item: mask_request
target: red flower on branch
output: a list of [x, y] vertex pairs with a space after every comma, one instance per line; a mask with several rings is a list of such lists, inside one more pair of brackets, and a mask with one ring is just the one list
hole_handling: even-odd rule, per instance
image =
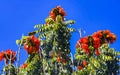
[[25, 63], [21, 65], [23, 66], [19, 67], [24, 69], [29, 65]]
[[50, 17], [54, 20], [56, 19], [56, 15], [52, 10], [50, 13]]
[[84, 50], [88, 50], [88, 45], [86, 44], [81, 44], [82, 49]]
[[64, 17], [66, 14], [64, 10], [61, 6], [57, 6], [55, 9], [54, 7], [50, 13], [50, 16], [55, 22], [57, 15], [61, 15], [62, 16], [62, 20], [64, 20]]
[[95, 50], [95, 53], [98, 57], [100, 55], [100, 51], [99, 50]]
[[16, 54], [16, 52], [14, 52], [10, 49], [8, 49], [7, 51], [6, 49], [6, 54], [8, 58], [12, 57], [11, 58], [15, 56]]
[[96, 32], [91, 36], [94, 37], [102, 38], [103, 34], [102, 33], [104, 32], [101, 31], [97, 31], [99, 32]]
[[108, 30], [104, 32], [106, 35], [106, 37], [105, 37], [108, 43], [113, 43], [116, 39], [116, 35], [112, 33]]
[[61, 57], [59, 55], [57, 58], [57, 62], [61, 63], [59, 62], [61, 62]]
[[100, 44], [100, 38], [96, 37], [92, 37], [93, 39], [93, 43], [96, 44]]
[[66, 16], [66, 14], [64, 10], [61, 6], [57, 6], [57, 8], [61, 16]]
[[[7, 62], [13, 63], [16, 59], [16, 52], [14, 52], [10, 49], [6, 50], [5, 55], [5, 59], [7, 65], [9, 63]], [[11, 60], [11, 61], [10, 62], [10, 60]]]
[[110, 30], [106, 30], [104, 31], [107, 35], [111, 33]]
[[89, 54], [91, 51], [87, 48], [89, 47], [88, 44], [81, 44], [81, 46], [85, 53]]
[[87, 44], [89, 42], [88, 37], [84, 37], [86, 38], [81, 38], [79, 41], [79, 43], [82, 43]]
[[2, 61], [4, 59], [7, 65], [9, 63], [7, 62], [13, 63], [16, 59], [16, 52], [14, 52], [10, 49], [6, 50], [4, 53], [4, 51], [0, 52], [0, 61]]
[[76, 45], [76, 48], [81, 47], [84, 51], [84, 52], [88, 54], [92, 51], [88, 49], [90, 48], [88, 47], [92, 46], [95, 51], [95, 53], [98, 57], [100, 55], [100, 51], [97, 49], [100, 48], [101, 45], [105, 43], [108, 44], [109, 43], [113, 43], [116, 39], [116, 35], [110, 32], [110, 30], [101, 30], [97, 32], [96, 31], [93, 35], [92, 33], [92, 36], [84, 37], [79, 40]]
[[95, 44], [93, 45], [94, 49], [98, 49], [101, 45], [100, 42], [99, 44]]
[[4, 51], [0, 52], [0, 60], [1, 62], [4, 57], [4, 52], [2, 52]]
[[33, 35], [31, 36], [26, 39], [26, 43], [24, 45], [24, 49], [27, 50], [28, 54], [37, 53], [39, 52], [40, 40]]
[[90, 54], [91, 51], [88, 49], [84, 51], [88, 54]]
[[87, 61], [85, 59], [82, 63], [84, 67], [87, 65]]

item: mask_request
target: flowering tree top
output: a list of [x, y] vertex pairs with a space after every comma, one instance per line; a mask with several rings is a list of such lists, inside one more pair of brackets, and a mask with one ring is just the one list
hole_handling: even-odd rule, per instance
[[[34, 26], [35, 30], [31, 32], [29, 32], [29, 34], [25, 36], [21, 36], [23, 37], [15, 42], [18, 46], [19, 47], [17, 53], [18, 57], [16, 57], [16, 52], [14, 52], [10, 49], [0, 52], [0, 61], [4, 60], [6, 64], [3, 69], [2, 75], [112, 75], [112, 74], [116, 75], [120, 72], [118, 72], [119, 68], [119, 64], [118, 64], [120, 59], [118, 57], [120, 54], [120, 52], [116, 52], [114, 49], [109, 47], [109, 44], [114, 43], [114, 42], [116, 39], [116, 35], [108, 30], [100, 30], [96, 32], [91, 35], [84, 37], [80, 38], [76, 43], [76, 52], [73, 58], [73, 54], [71, 53], [70, 44], [71, 46], [70, 40], [72, 35], [71, 32], [75, 32], [76, 30], [70, 26], [75, 23], [73, 22], [75, 21], [71, 20], [66, 21], [64, 18], [66, 15], [66, 13], [62, 7], [58, 6], [57, 6], [50, 11], [49, 17], [46, 18], [45, 24], [39, 24]], [[25, 62], [20, 66], [19, 64], [20, 60], [20, 53], [22, 50], [22, 49], [26, 50], [26, 51], [28, 54], [29, 55]], [[14, 62], [17, 58], [17, 61], [16, 61], [18, 65], [14, 65]]]

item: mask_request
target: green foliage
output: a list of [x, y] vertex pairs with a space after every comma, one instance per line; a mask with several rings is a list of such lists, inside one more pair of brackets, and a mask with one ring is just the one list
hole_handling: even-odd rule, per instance
[[103, 44], [99, 49], [101, 54], [99, 55], [101, 56], [95, 56], [94, 54], [91, 56], [88, 55], [83, 53], [80, 48], [78, 48], [76, 53], [75, 58], [76, 60], [82, 63], [82, 60], [88, 60], [88, 63], [86, 67], [84, 67], [84, 69], [79, 70], [81, 71], [76, 71], [75, 74], [86, 75], [85, 73], [87, 72], [87, 74], [92, 75], [111, 75], [112, 74], [117, 75], [118, 73], [119, 67], [119, 63], [118, 65], [119, 60], [118, 56], [120, 55], [118, 51], [117, 53], [114, 49], [115, 48], [110, 48], [108, 44]]
[[[70, 70], [67, 68], [71, 68], [68, 66], [71, 65], [72, 62], [71, 61], [70, 57], [68, 55], [70, 54], [70, 50], [69, 45], [70, 47], [70, 43], [69, 41], [71, 36], [71, 32], [75, 31], [74, 30], [73, 28], [68, 28], [69, 23], [70, 24], [73, 24], [74, 22], [73, 20], [67, 21], [62, 21], [62, 18], [59, 14], [56, 18], [56, 21], [54, 21], [50, 18], [48, 18], [47, 17], [46, 22], [49, 22], [49, 25], [43, 24], [45, 25], [35, 25], [35, 27], [33, 27], [38, 29], [36, 30], [35, 31], [42, 40], [41, 43], [42, 41], [43, 54], [45, 58], [43, 58], [44, 63], [43, 66], [47, 65], [48, 66], [46, 70], [48, 72], [49, 72], [50, 75], [56, 75], [55, 71], [56, 73], [57, 71], [57, 75], [61, 74], [62, 75], [67, 74], [71, 74]], [[58, 53], [60, 53], [61, 58], [64, 59], [65, 59], [66, 63], [66, 64], [63, 65], [62, 61], [61, 63], [58, 63], [57, 61]], [[51, 53], [49, 52], [54, 52], [55, 56], [54, 54], [54, 57], [51, 58], [49, 54]], [[55, 67], [57, 67], [58, 71], [55, 70]], [[64, 73], [62, 72], [66, 70], [66, 73]], [[61, 70], [59, 69], [63, 69], [63, 71], [59, 71]], [[62, 66], [64, 67], [61, 67]]]
[[[5, 75], [17, 75], [16, 70], [13, 64], [9, 64], [11, 65], [7, 65], [3, 68], [3, 72], [5, 72]], [[4, 74], [3, 73], [3, 75], [4, 75]]]
[[28, 66], [24, 69], [25, 68], [20, 68], [20, 72], [19, 75], [34, 75], [32, 74], [36, 75], [40, 75], [42, 72], [42, 65], [41, 61], [42, 63], [40, 56], [37, 54], [33, 54], [29, 55], [29, 56], [27, 60], [26, 59], [26, 64], [28, 64]]

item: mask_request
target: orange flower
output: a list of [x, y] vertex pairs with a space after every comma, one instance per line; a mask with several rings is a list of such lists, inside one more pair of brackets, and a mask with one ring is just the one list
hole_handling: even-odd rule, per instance
[[59, 51], [57, 57], [57, 62], [61, 62], [61, 56]]
[[[16, 56], [16, 52], [14, 52], [10, 49], [9, 49], [7, 50], [5, 51], [7, 52], [2, 52], [2, 56], [3, 56], [6, 63], [7, 64], [9, 63], [7, 62], [13, 63], [16, 59], [15, 54]], [[11, 58], [11, 61], [8, 60]], [[4, 56], [4, 54], [5, 54], [5, 55]]]
[[56, 18], [56, 16], [54, 12], [52, 11], [50, 12], [50, 16], [54, 21]]
[[25, 68], [24, 69], [29, 65], [25, 63], [23, 64], [22, 64], [21, 68]]
[[0, 60], [1, 62], [4, 57], [4, 52], [0, 52]]
[[87, 44], [88, 42], [88, 38], [86, 37], [84, 38], [82, 38], [78, 41], [81, 43]]
[[62, 16], [65, 16], [66, 14], [64, 10], [61, 6], [57, 6], [57, 8], [59, 12]]
[[111, 36], [110, 35], [106, 35], [106, 37], [108, 40]]
[[101, 31], [96, 32], [91, 36], [95, 37], [102, 38], [102, 32], [104, 31], [99, 30]]
[[95, 53], [98, 57], [100, 55], [100, 51], [98, 49], [101, 45], [107, 43], [105, 44], [112, 43], [116, 40], [116, 35], [110, 32], [110, 30], [101, 30], [97, 32], [96, 32], [91, 36], [84, 37], [80, 39], [76, 45], [76, 48], [78, 48], [80, 43], [82, 50], [84, 50], [85, 53], [89, 54], [91, 51], [91, 49], [87, 49], [91, 47], [90, 46], [94, 47], [95, 48], [91, 48], [95, 50]]
[[103, 30], [100, 30], [97, 32], [100, 36], [103, 32]]
[[91, 51], [88, 49], [84, 51], [87, 53], [88, 55]]
[[116, 35], [112, 33], [111, 33], [107, 35], [106, 34], [106, 38], [107, 42], [112, 43], [116, 40]]
[[55, 22], [57, 15], [61, 15], [63, 21], [64, 19], [64, 17], [66, 14], [63, 8], [59, 6], [58, 5], [55, 9], [54, 7], [50, 13], [50, 16]]
[[61, 62], [61, 57], [59, 55], [57, 58], [57, 62]]
[[95, 44], [92, 46], [96, 49], [97, 49], [101, 46], [100, 42], [99, 44]]
[[34, 41], [35, 44], [39, 46], [40, 44], [40, 40], [37, 38], [35, 38]]
[[100, 55], [100, 51], [98, 50], [96, 50], [95, 53], [98, 57]]
[[39, 46], [36, 45], [34, 48], [34, 50], [37, 54], [39, 51]]
[[26, 43], [24, 45], [24, 49], [29, 53], [27, 54], [38, 53], [39, 52], [40, 40], [33, 35], [31, 36], [26, 39]]
[[88, 45], [86, 44], [81, 44], [82, 49], [84, 50], [88, 50]]
[[9, 56], [13, 56], [11, 58], [15, 57], [16, 53], [17, 52], [13, 52], [11, 49], [8, 49], [8, 51], [7, 49], [5, 53], [9, 59], [11, 57]]
[[97, 49], [101, 46], [100, 39], [101, 38], [96, 37], [92, 37], [93, 39], [93, 46], [96, 50]]
[[116, 40], [116, 35], [115, 34], [111, 34], [113, 35], [111, 36], [113, 40]]
[[25, 44], [24, 47], [25, 50], [28, 50], [29, 49], [29, 45], [27, 44]]
[[106, 30], [104, 31], [106, 34], [110, 34], [110, 30]]
[[84, 67], [87, 65], [87, 61], [85, 59], [82, 63]]
[[26, 38], [30, 41], [30, 40], [34, 41], [36, 37], [33, 35], [31, 35], [30, 38]]
[[27, 51], [29, 55], [30, 54], [34, 51], [32, 46], [31, 45]]
[[100, 39], [97, 37], [92, 37], [93, 39], [93, 43], [95, 44], [99, 44], [100, 43]]
[[12, 53], [12, 51], [13, 50], [10, 49], [6, 50], [6, 54], [9, 55], [13, 54]]

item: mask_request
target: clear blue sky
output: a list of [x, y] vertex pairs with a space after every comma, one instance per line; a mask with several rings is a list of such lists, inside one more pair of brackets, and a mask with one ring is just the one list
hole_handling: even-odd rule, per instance
[[[15, 43], [16, 39], [20, 39], [22, 35], [22, 34], [27, 35], [28, 32], [34, 30], [33, 28], [35, 24], [40, 24], [45, 23], [44, 19], [49, 15], [50, 10], [58, 5], [60, 5], [64, 8], [67, 13], [66, 19], [68, 20], [71, 19], [75, 20], [77, 22], [72, 26], [77, 29], [80, 28], [84, 29], [86, 32], [87, 33], [83, 36], [90, 35], [94, 32], [100, 30], [109, 29], [117, 35], [117, 41], [110, 47], [114, 47], [116, 50], [120, 50], [120, 46], [119, 48], [120, 42], [120, 20], [120, 0], [0, 0], [0, 35], [1, 33], [0, 42], [0, 51], [8, 49], [13, 49], [14, 51], [18, 49], [17, 45]], [[80, 33], [76, 32], [72, 34], [71, 47], [72, 53], [75, 53], [75, 46], [76, 42], [79, 38], [79, 34]], [[27, 56], [27, 53], [23, 50], [21, 50], [21, 62], [22, 64], [25, 60]], [[0, 69], [2, 68], [3, 62], [1, 62], [0, 65]]]

